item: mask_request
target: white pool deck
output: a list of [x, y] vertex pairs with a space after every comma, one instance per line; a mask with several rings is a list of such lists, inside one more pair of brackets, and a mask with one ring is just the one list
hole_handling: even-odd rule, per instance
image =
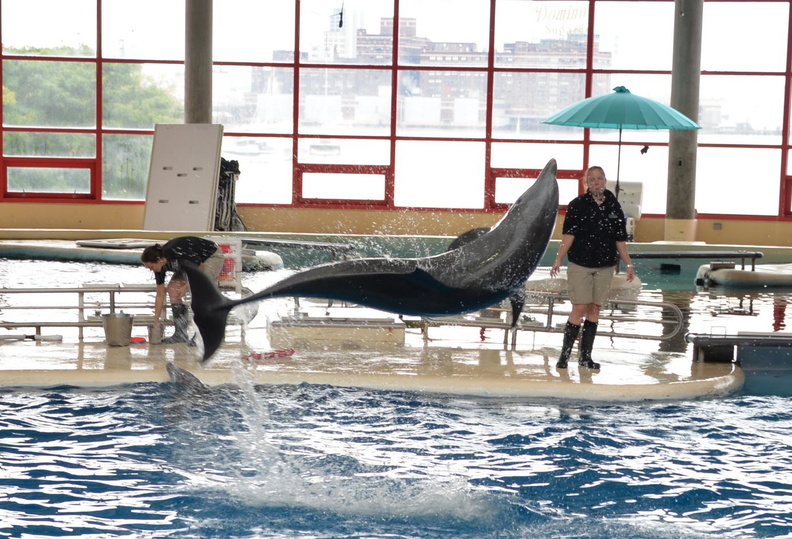
[[[631, 343], [625, 340], [624, 350], [608, 338], [594, 348], [594, 357], [603, 365], [599, 372], [581, 368], [573, 360], [565, 371], [554, 368], [562, 335], [525, 332], [515, 348], [503, 347], [502, 330], [488, 329], [482, 342], [477, 328], [441, 327], [432, 329], [430, 341], [425, 342], [419, 328], [406, 328], [402, 344], [351, 337], [310, 339], [298, 338], [271, 346], [267, 317], [256, 317], [242, 336], [239, 326], [229, 326], [226, 342], [206, 365], [200, 363], [200, 348], [183, 344], [157, 345], [140, 342], [124, 346], [108, 346], [100, 329], [86, 335], [83, 342], [65, 333], [62, 342], [35, 340], [0, 340], [0, 388], [67, 386], [106, 388], [125, 384], [170, 381], [165, 365], [169, 362], [192, 373], [206, 385], [235, 384], [241, 375], [257, 384], [317, 384], [383, 390], [413, 391], [498, 398], [549, 398], [594, 401], [624, 401], [669, 400], [726, 395], [739, 389], [744, 381], [742, 370], [734, 364], [694, 363], [688, 355], [630, 351]], [[146, 327], [134, 327], [132, 337], [142, 341], [147, 336]], [[292, 355], [266, 354], [273, 351], [292, 349]]]

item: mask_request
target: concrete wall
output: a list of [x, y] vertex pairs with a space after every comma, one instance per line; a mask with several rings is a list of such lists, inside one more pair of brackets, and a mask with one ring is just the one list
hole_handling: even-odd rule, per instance
[[145, 207], [143, 203], [137, 204], [58, 203], [20, 202], [0, 203], [0, 228], [81, 229], [138, 229], [142, 228]]
[[[240, 214], [251, 232], [334, 234], [430, 235], [455, 236], [471, 228], [494, 225], [501, 215], [493, 213], [411, 211], [390, 211], [355, 209], [307, 209], [239, 207]], [[0, 204], [0, 229], [91, 229], [140, 230], [143, 222], [144, 204], [108, 204], [13, 202]], [[695, 241], [711, 244], [792, 246], [792, 222], [754, 220], [698, 219]], [[643, 217], [638, 221], [635, 241], [640, 242], [664, 241], [664, 218]], [[560, 238], [561, 217], [557, 223], [554, 239]], [[7, 230], [4, 237], [13, 236], [13, 230]]]

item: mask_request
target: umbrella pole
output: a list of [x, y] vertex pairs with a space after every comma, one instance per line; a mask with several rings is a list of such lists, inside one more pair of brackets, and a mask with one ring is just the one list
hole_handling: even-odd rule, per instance
[[622, 127], [620, 124], [619, 129], [618, 156], [617, 159], [617, 176], [615, 192], [616, 199], [618, 200], [620, 189], [620, 163], [621, 153], [622, 131]]

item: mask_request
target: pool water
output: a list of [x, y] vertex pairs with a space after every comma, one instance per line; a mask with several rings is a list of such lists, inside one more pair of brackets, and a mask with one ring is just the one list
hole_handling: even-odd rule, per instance
[[792, 406], [787, 398], [738, 395], [722, 399], [654, 404], [588, 404], [568, 402], [462, 398], [399, 392], [376, 392], [309, 385], [253, 388], [241, 376], [239, 385], [192, 392], [170, 384], [146, 384], [100, 391], [61, 389], [4, 391], [0, 403], [0, 537], [401, 537], [585, 537], [589, 538], [776, 537], [792, 534]]
[[[169, 383], [132, 385], [99, 391], [66, 387], [0, 390], [0, 537], [219, 537], [560, 538], [792, 537], [792, 399], [741, 391], [728, 397], [661, 403], [592, 403], [547, 399], [490, 399], [407, 392], [348, 389], [317, 385], [254, 386], [240, 365], [235, 384], [206, 389]], [[706, 292], [691, 290], [646, 290], [646, 297], [677, 303], [687, 315], [686, 331], [770, 330], [784, 321], [786, 292]], [[82, 282], [151, 282], [146, 270], [103, 265], [13, 262], [0, 264], [0, 277], [19, 286], [41, 286], [56, 271], [63, 287]], [[659, 348], [685, 351], [685, 341], [640, 343], [649, 353]], [[619, 340], [595, 344], [603, 356]], [[261, 276], [250, 276], [250, 287], [255, 290]]]

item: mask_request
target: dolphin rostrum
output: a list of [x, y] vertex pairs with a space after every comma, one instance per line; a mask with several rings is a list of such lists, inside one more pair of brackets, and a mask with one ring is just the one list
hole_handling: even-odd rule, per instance
[[203, 272], [188, 262], [179, 262], [188, 275], [191, 289], [194, 320], [204, 342], [203, 361], [209, 360], [223, 341], [228, 313], [237, 305], [278, 297], [305, 297], [341, 300], [397, 314], [424, 316], [444, 316], [474, 311], [493, 305], [508, 297], [517, 298], [523, 290], [525, 282], [536, 268], [546, 249], [553, 232], [557, 215], [559, 196], [556, 178], [557, 162], [551, 159], [532, 186], [518, 198], [501, 220], [486, 233], [455, 248], [436, 255], [418, 258], [363, 258], [319, 265], [294, 274], [255, 294], [236, 300], [227, 299]]

